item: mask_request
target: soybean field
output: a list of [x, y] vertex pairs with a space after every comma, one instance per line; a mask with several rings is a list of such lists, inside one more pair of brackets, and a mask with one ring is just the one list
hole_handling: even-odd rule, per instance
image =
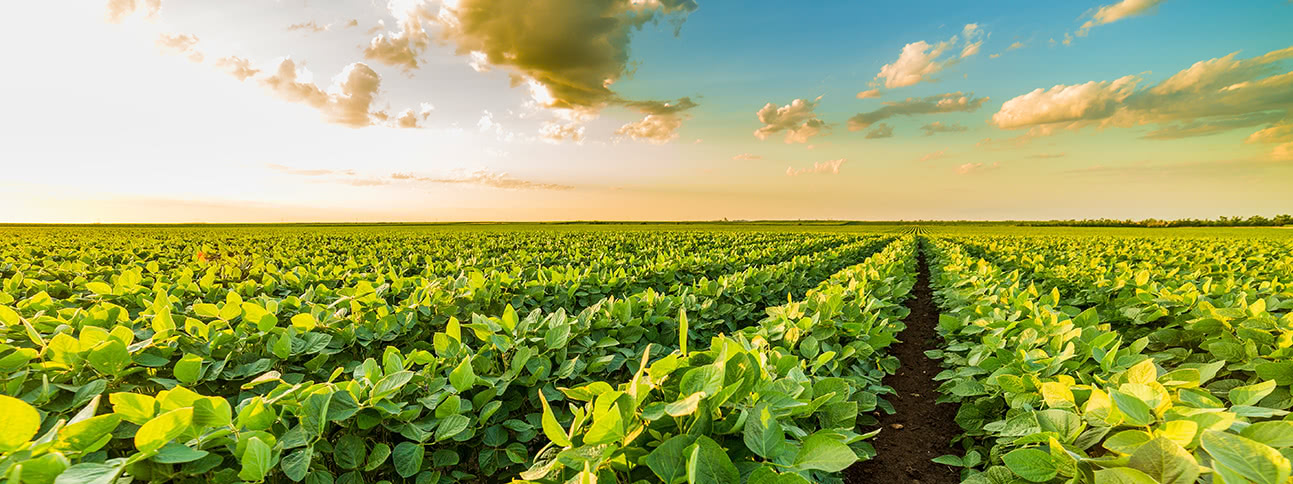
[[1218, 229], [1083, 229], [948, 225], [478, 225], [452, 226], [0, 226], [0, 475], [15, 483], [239, 482], [378, 483], [862, 483], [867, 482], [1289, 484], [1293, 454], [1293, 231]]

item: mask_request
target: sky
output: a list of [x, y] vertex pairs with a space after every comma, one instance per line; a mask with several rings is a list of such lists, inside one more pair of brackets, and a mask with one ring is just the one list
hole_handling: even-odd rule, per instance
[[67, 2], [16, 2], [0, 20], [4, 70], [0, 84], [0, 222], [36, 223], [549, 220], [685, 220], [748, 219], [959, 220], [1212, 217], [1293, 213], [1293, 1], [1111, 0], [1056, 2], [910, 2], [713, 0], [74, 0]]

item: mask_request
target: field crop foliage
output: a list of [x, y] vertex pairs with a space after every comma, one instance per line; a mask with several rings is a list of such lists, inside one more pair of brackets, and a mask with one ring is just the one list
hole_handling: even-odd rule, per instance
[[954, 406], [959, 435], [946, 435], [947, 453], [929, 464], [955, 466], [969, 483], [1290, 483], [1293, 452], [1293, 287], [1293, 243], [1281, 237], [1147, 236], [1140, 232], [934, 227], [806, 227], [686, 225], [640, 229], [609, 227], [0, 227], [0, 474], [13, 483], [125, 482], [712, 483], [853, 482], [846, 468], [877, 456], [872, 439], [901, 439], [902, 433], [877, 426], [877, 415], [895, 412], [886, 383], [905, 363], [888, 353], [906, 327], [919, 258], [928, 260], [941, 340], [927, 343], [944, 372], [929, 376], [927, 396]]

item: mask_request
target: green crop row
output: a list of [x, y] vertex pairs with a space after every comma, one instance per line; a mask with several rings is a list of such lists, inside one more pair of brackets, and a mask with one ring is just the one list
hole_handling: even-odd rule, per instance
[[[897, 361], [881, 358], [890, 321], [868, 311], [890, 314], [900, 308], [884, 301], [903, 297], [911, 285], [893, 282], [907, 267], [892, 261], [910, 255], [910, 239], [823, 283], [830, 272], [874, 251], [882, 242], [875, 239], [845, 243], [816, 254], [675, 287], [666, 295], [650, 289], [621, 298], [607, 297], [572, 315], [559, 308], [518, 314], [504, 299], [501, 311], [460, 313], [464, 302], [498, 296], [470, 284], [446, 304], [430, 304], [430, 296], [450, 293], [437, 285], [415, 285], [416, 277], [395, 276], [378, 286], [359, 276], [331, 275], [356, 282], [336, 288], [316, 283], [300, 293], [276, 298], [264, 277], [236, 284], [219, 293], [220, 282], [206, 288], [185, 269], [125, 271], [106, 281], [90, 279], [85, 268], [67, 260], [54, 265], [67, 272], [49, 279], [49, 271], [12, 271], [1, 294], [23, 295], [0, 302], [0, 371], [6, 376], [0, 410], [0, 467], [4, 475], [22, 482], [109, 482], [126, 474], [135, 480], [200, 481], [272, 480], [361, 482], [386, 479], [425, 482], [495, 479], [528, 467], [541, 455], [545, 403], [575, 399], [561, 390], [626, 379], [643, 369], [634, 363], [644, 354], [666, 355], [685, 345], [687, 331], [678, 327], [677, 314], [691, 312], [699, 335], [727, 331], [752, 323], [763, 306], [822, 282], [802, 304], [840, 322], [818, 327], [805, 323], [796, 302], [777, 309], [769, 321], [793, 318], [803, 329], [783, 328], [760, 335], [720, 337], [714, 341], [779, 342], [786, 366], [793, 348], [798, 366], [844, 377], [826, 384], [849, 396], [828, 403], [874, 408], [884, 367], [891, 371]], [[856, 327], [877, 331], [873, 346], [843, 342], [833, 332]], [[74, 296], [54, 298], [47, 289], [59, 283], [78, 288]], [[575, 411], [559, 410], [560, 421], [573, 422]], [[682, 374], [672, 380], [661, 375], [656, 384], [677, 385]], [[703, 360], [681, 360], [678, 372]]]
[[[1293, 336], [1293, 315], [1267, 312], [1267, 301], [1284, 299], [1274, 295], [1247, 304], [1245, 291], [1230, 290], [1215, 294], [1241, 303], [1221, 310], [1200, 296], [1188, 307], [1189, 318], [1134, 318], [1159, 301], [1150, 291], [1152, 274], [1143, 267], [1114, 277], [1108, 301], [1095, 300], [1085, 311], [1067, 303], [1057, 286], [1042, 292], [1017, 270], [1005, 271], [988, 261], [971, 255], [956, 243], [935, 240], [933, 281], [944, 313], [939, 324], [947, 346], [930, 354], [942, 359], [947, 370], [938, 376], [944, 401], [957, 402], [966, 455], [946, 457], [940, 461], [966, 467], [965, 483], [1043, 482], [1146, 483], [1188, 484], [1193, 482], [1286, 484], [1290, 478], [1290, 459], [1293, 455], [1293, 420], [1288, 419], [1293, 402], [1283, 374]], [[1158, 275], [1161, 281], [1182, 274], [1170, 269]], [[1136, 266], [1113, 264], [1115, 272]], [[1047, 252], [1043, 245], [1032, 253]]]
[[[707, 350], [689, 352], [686, 338], [679, 340], [679, 347], [651, 363], [648, 347], [635, 374], [622, 383], [595, 382], [562, 391], [571, 402], [568, 414], [543, 402], [542, 428], [550, 442], [521, 478], [534, 483], [591, 482], [785, 483], [838, 482], [838, 472], [875, 452], [864, 440], [878, 433], [856, 434], [857, 427], [875, 422], [864, 414], [884, 404], [880, 396], [893, 391], [881, 383], [882, 376], [895, 372], [898, 362], [884, 351], [901, 329], [907, 309], [896, 304], [906, 297], [914, 283], [915, 241], [907, 236], [864, 262], [834, 275], [800, 301], [769, 309], [770, 317], [731, 336], [714, 336]], [[684, 334], [688, 323], [685, 317], [680, 319]]]

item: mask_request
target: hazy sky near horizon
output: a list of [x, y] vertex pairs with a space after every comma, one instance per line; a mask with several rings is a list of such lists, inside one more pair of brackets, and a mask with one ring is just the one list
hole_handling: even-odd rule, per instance
[[1072, 2], [794, 2], [711, 0], [76, 0], [14, 3], [0, 23], [6, 63], [0, 131], [0, 222], [244, 222], [319, 221], [823, 219], [1001, 219], [1199, 217], [1293, 213], [1293, 1], [1103, 0]]

